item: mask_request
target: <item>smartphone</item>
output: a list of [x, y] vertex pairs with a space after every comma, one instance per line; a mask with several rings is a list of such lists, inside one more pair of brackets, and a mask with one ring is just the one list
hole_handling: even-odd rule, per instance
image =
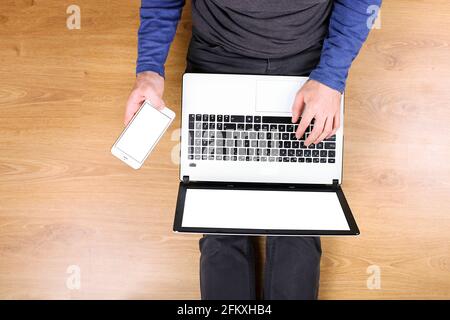
[[162, 110], [155, 109], [150, 102], [146, 100], [139, 109], [128, 124], [112, 147], [111, 152], [114, 156], [118, 158], [134, 169], [139, 169], [147, 158], [175, 117], [175, 113], [166, 107]]

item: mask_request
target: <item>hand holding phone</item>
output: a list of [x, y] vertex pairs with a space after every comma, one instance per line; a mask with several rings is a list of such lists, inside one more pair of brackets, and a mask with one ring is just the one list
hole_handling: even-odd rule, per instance
[[156, 109], [149, 101], [145, 101], [133, 117], [112, 147], [111, 153], [134, 169], [139, 169], [142, 165], [169, 126], [175, 117], [175, 113], [166, 107], [161, 110]]

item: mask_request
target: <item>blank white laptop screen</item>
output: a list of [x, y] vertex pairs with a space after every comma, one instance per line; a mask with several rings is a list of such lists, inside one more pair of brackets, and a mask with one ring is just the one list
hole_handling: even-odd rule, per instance
[[291, 230], [339, 230], [346, 231], [350, 230], [336, 192], [288, 191], [258, 190], [186, 189], [185, 203], [181, 227], [209, 228], [252, 229]]

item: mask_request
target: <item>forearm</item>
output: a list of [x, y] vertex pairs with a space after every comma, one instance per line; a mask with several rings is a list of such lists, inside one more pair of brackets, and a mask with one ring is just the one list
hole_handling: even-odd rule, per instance
[[340, 92], [344, 91], [349, 69], [353, 61], [359, 52], [369, 33], [370, 29], [368, 25], [368, 21], [373, 13], [368, 10], [369, 6], [376, 5], [380, 7], [382, 0], [335, 0], [333, 10], [330, 18], [329, 31], [324, 43], [319, 64], [310, 75], [310, 79], [318, 81]]
[[153, 71], [163, 76], [165, 72], [164, 67], [171, 43], [172, 43], [185, 1], [183, 0], [142, 0], [140, 11], [140, 25], [138, 33], [138, 55], [136, 69], [136, 73], [147, 71]]

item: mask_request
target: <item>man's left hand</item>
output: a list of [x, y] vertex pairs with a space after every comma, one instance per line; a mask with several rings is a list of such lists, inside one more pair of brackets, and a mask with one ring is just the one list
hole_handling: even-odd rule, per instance
[[308, 80], [298, 92], [294, 101], [292, 109], [292, 122], [296, 123], [301, 115], [301, 119], [296, 134], [297, 139], [302, 138], [313, 118], [314, 120], [313, 129], [305, 141], [305, 145], [308, 146], [312, 143], [316, 144], [325, 139], [334, 135], [340, 126], [340, 115], [341, 93], [315, 80]]

